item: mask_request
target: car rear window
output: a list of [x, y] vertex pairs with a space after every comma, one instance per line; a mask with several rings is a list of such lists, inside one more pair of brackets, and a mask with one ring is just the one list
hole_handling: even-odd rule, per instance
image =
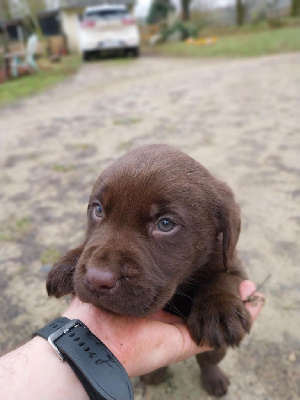
[[117, 20], [122, 19], [128, 16], [128, 11], [124, 9], [118, 10], [120, 9], [114, 9], [110, 10], [95, 10], [86, 12], [84, 16], [84, 19], [93, 19], [112, 20]]

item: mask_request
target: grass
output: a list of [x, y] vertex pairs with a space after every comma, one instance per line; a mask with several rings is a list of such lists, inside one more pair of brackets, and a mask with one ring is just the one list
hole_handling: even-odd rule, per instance
[[25, 233], [30, 228], [31, 222], [29, 218], [28, 217], [24, 217], [24, 218], [17, 219], [15, 222], [16, 229], [21, 233]]
[[121, 142], [117, 145], [116, 149], [121, 151], [124, 150], [129, 150], [133, 145], [134, 141], [132, 139], [127, 141]]
[[65, 173], [73, 170], [76, 168], [75, 165], [69, 165], [57, 164], [52, 167], [52, 169], [53, 171]]
[[64, 56], [59, 63], [50, 63], [48, 60], [42, 59], [38, 62], [40, 69], [38, 73], [13, 79], [6, 82], [0, 86], [0, 106], [8, 104], [24, 98], [30, 96], [34, 95], [47, 89], [62, 81], [67, 77], [76, 72], [80, 65], [81, 61], [79, 56]]
[[136, 124], [142, 121], [142, 119], [140, 118], [129, 117], [127, 118], [117, 119], [113, 120], [113, 124], [116, 125], [123, 125]]
[[40, 260], [42, 264], [53, 264], [57, 261], [58, 261], [61, 256], [62, 256], [60, 252], [57, 249], [53, 248], [49, 248], [42, 253], [40, 257]]
[[94, 148], [94, 146], [88, 143], [75, 143], [74, 145], [73, 143], [73, 148], [77, 150], [88, 150]]
[[30, 230], [32, 226], [32, 221], [27, 217], [23, 217], [25, 218], [21, 218], [14, 220], [8, 220], [7, 224], [2, 224], [0, 227], [0, 241], [13, 241], [22, 239]]
[[300, 51], [300, 26], [298, 27], [291, 27], [258, 31], [247, 31], [241, 30], [240, 32], [219, 36], [217, 42], [210, 45], [202, 46], [195, 44], [188, 44], [184, 42], [166, 43], [156, 46], [153, 51], [162, 55], [186, 57], [218, 57], [222, 58], [233, 57], [253, 57], [271, 54]]

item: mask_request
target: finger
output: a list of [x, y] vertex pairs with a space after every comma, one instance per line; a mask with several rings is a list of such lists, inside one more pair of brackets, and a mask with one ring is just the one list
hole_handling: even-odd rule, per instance
[[183, 323], [183, 319], [180, 317], [172, 314], [163, 310], [160, 310], [155, 313], [154, 313], [147, 317], [147, 319], [152, 320], [158, 321], [170, 324], [174, 324]]

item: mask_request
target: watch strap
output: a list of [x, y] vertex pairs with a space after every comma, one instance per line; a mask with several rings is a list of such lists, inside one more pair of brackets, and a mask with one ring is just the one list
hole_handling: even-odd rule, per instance
[[33, 336], [41, 336], [49, 342], [56, 352], [62, 361], [67, 361], [84, 387], [88, 395], [91, 400], [133, 400], [133, 392], [131, 383], [126, 371], [122, 365], [108, 348], [79, 320], [73, 320], [63, 317], [59, 317], [41, 329], [35, 332]]

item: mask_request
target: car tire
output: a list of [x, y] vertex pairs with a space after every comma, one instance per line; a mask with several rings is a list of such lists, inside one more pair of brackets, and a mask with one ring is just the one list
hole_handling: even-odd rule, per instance
[[137, 47], [133, 49], [132, 52], [133, 57], [139, 57], [140, 53], [140, 51], [139, 47]]
[[90, 52], [86, 51], [83, 51], [82, 53], [82, 57], [83, 61], [89, 61], [90, 59]]

